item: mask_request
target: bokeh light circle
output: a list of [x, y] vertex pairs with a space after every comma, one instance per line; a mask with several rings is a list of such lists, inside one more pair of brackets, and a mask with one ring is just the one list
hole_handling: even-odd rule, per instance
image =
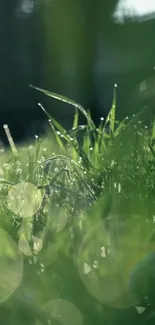
[[51, 223], [51, 229], [55, 231], [56, 233], [60, 233], [65, 227], [67, 224], [68, 220], [68, 216], [64, 211], [60, 211], [58, 215], [57, 215], [54, 213], [53, 212]]
[[31, 217], [38, 211], [41, 206], [43, 198], [43, 194], [41, 190], [37, 189], [36, 186], [30, 183], [26, 182], [22, 182], [14, 186], [12, 186], [8, 193], [8, 207], [11, 211], [17, 215], [22, 218]]
[[19, 285], [20, 284], [23, 273], [23, 261], [22, 256], [18, 248], [18, 247], [14, 241], [4, 230], [0, 229], [0, 302], [4, 301], [16, 290]]
[[127, 308], [137, 303], [134, 297], [130, 295], [129, 288], [129, 284], [132, 271], [143, 257], [146, 255], [146, 245], [145, 240], [143, 240], [142, 234], [148, 236], [150, 229], [149, 225], [146, 235], [146, 226], [145, 222], [139, 223], [139, 227], [134, 229], [135, 221], [127, 219], [122, 227], [121, 221], [116, 227], [113, 232], [106, 227], [104, 221], [100, 222], [89, 231], [84, 237], [82, 244], [81, 244], [77, 258], [77, 262], [80, 276], [88, 292], [102, 303], [115, 308]]
[[31, 250], [31, 248], [28, 241], [25, 236], [24, 233], [21, 233], [21, 234], [18, 241], [18, 246], [20, 250], [24, 255], [31, 256], [33, 255], [33, 252], [37, 254], [40, 252], [43, 246], [43, 240], [40, 238], [35, 237], [37, 236], [32, 236], [33, 243], [33, 247]]
[[[110, 246], [111, 253], [106, 258], [106, 250], [108, 250], [108, 245], [110, 245], [110, 238], [107, 233], [103, 223], [99, 223], [98, 225], [93, 228], [89, 232], [85, 237], [79, 251], [78, 261], [78, 265], [81, 278], [87, 289], [89, 293], [103, 303], [112, 306], [116, 306], [119, 302], [120, 298], [124, 295], [123, 285], [117, 270], [118, 266], [118, 260], [119, 258], [117, 254], [117, 261], [114, 257], [114, 247]], [[124, 304], [124, 298], [123, 300], [123, 306]]]
[[[82, 325], [83, 323], [83, 317], [81, 313], [77, 307], [70, 301], [62, 299], [53, 299], [44, 304], [42, 308], [48, 313], [51, 315], [51, 319], [56, 320], [61, 324], [64, 325]], [[37, 321], [36, 319], [36, 325], [41, 325], [41, 324], [38, 319]]]
[[26, 238], [23, 233], [20, 235], [20, 237], [18, 242], [18, 246], [21, 252], [25, 255], [30, 256], [32, 255], [32, 251], [28, 242]]
[[44, 266], [47, 267], [54, 263], [55, 263], [55, 262], [58, 258], [58, 248], [57, 244], [56, 244], [52, 242], [53, 243], [48, 243], [47, 247], [40, 252], [40, 257]]

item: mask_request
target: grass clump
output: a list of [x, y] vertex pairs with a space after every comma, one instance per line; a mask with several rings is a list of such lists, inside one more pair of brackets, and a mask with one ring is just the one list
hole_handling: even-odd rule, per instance
[[[69, 297], [81, 311], [84, 318], [84, 324], [90, 324], [90, 319], [100, 318], [104, 320], [106, 310], [97, 311], [91, 296], [98, 300], [99, 304], [121, 309], [132, 307], [131, 311], [137, 322], [137, 313], [134, 309], [139, 305], [147, 309], [144, 297], [149, 295], [149, 289], [147, 285], [139, 292], [130, 293], [128, 286], [131, 272], [143, 257], [151, 252], [154, 246], [155, 170], [155, 123], [151, 119], [151, 125], [146, 126], [143, 122], [145, 111], [131, 119], [127, 118], [120, 122], [116, 120], [116, 87], [115, 85], [112, 107], [106, 119], [101, 118], [100, 125], [96, 127], [89, 112], [76, 103], [61, 96], [36, 88], [46, 95], [68, 103], [75, 107], [72, 130], [66, 130], [39, 104], [46, 115], [49, 123], [49, 129], [46, 136], [42, 138], [35, 136], [33, 143], [16, 148], [9, 131], [10, 146], [12, 150], [7, 151], [2, 148], [0, 158], [0, 227], [14, 240], [23, 257], [23, 278], [18, 288], [12, 296], [12, 300], [8, 308], [12, 308], [15, 300], [30, 311], [32, 323], [37, 319], [44, 324], [49, 318], [49, 313], [40, 313], [40, 306], [52, 299]], [[84, 114], [86, 121], [85, 125], [79, 125], [79, 113]], [[140, 280], [136, 280], [134, 287], [142, 283], [146, 283], [148, 273]], [[88, 317], [88, 307], [92, 305], [94, 312]], [[27, 294], [33, 298], [32, 302], [26, 298]], [[0, 299], [5, 296], [0, 288]], [[74, 290], [69, 282], [74, 282]], [[23, 323], [18, 319], [17, 324]], [[83, 303], [86, 297], [87, 303]]]

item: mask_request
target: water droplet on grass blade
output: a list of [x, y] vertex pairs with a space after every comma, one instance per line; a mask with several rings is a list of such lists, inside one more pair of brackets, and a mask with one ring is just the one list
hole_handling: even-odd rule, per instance
[[87, 273], [91, 272], [91, 270], [90, 266], [86, 263], [84, 263], [84, 274], [89, 274]]

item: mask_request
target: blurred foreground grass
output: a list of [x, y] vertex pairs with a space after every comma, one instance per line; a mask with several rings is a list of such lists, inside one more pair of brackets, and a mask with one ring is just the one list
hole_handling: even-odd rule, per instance
[[[116, 120], [116, 86], [115, 86], [112, 108], [106, 120], [101, 117], [100, 124], [97, 128], [92, 121], [90, 113], [76, 103], [61, 96], [36, 88], [46, 95], [69, 103], [75, 107], [75, 112], [72, 130], [67, 130], [50, 116], [40, 103], [39, 106], [47, 116], [49, 125], [46, 136], [41, 139], [36, 134], [33, 143], [16, 148], [10, 133], [9, 128], [5, 125], [5, 129], [10, 145], [10, 150], [1, 148], [0, 157], [0, 230], [0, 324], [60, 324], [64, 325], [115, 324], [154, 324], [155, 288], [154, 225], [155, 217], [155, 121], [150, 111], [149, 124], [145, 125], [145, 118], [149, 110], [144, 110], [131, 119], [127, 118], [120, 122]], [[85, 117], [86, 121], [85, 125], [79, 125], [79, 116], [81, 112]]]

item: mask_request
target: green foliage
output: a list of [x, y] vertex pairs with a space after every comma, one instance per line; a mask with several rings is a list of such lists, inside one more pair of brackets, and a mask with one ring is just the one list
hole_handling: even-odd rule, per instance
[[[105, 321], [105, 309], [100, 314], [95, 308], [91, 296], [95, 297], [100, 305], [106, 305], [111, 308], [123, 308], [134, 306], [135, 317], [139, 317], [135, 308], [142, 301], [132, 300], [127, 294], [127, 283], [131, 270], [150, 249], [150, 245], [154, 245], [153, 238], [154, 234], [155, 178], [155, 130], [154, 120], [149, 128], [143, 122], [145, 115], [145, 111], [134, 117], [120, 122], [116, 120], [116, 87], [114, 87], [114, 97], [111, 110], [105, 120], [101, 118], [99, 128], [95, 126], [89, 112], [73, 101], [53, 93], [34, 87], [46, 95], [68, 103], [75, 108], [72, 130], [67, 130], [47, 112], [40, 103], [39, 106], [47, 116], [49, 123], [49, 128], [46, 136], [42, 139], [35, 137], [34, 142], [15, 149], [15, 153], [1, 148], [0, 165], [0, 227], [13, 239], [22, 255], [24, 274], [19, 287], [11, 296], [11, 300], [4, 302], [10, 311], [18, 300], [19, 308], [28, 310], [33, 324], [36, 318], [44, 325], [51, 316], [47, 311], [40, 313], [40, 307], [46, 302], [57, 298], [70, 300], [79, 308], [85, 319], [84, 324], [90, 324], [90, 320], [93, 316], [88, 317], [88, 310], [91, 304], [95, 315]], [[114, 255], [105, 265], [102, 258], [96, 252], [102, 248], [102, 255], [107, 254], [109, 247], [113, 247]], [[118, 285], [114, 279], [114, 275], [119, 277], [121, 285], [121, 297], [117, 297]], [[86, 275], [82, 272], [83, 264], [85, 273], [96, 270], [86, 284]], [[86, 125], [79, 125], [79, 116], [82, 112], [86, 120]], [[70, 278], [74, 282], [75, 288], [71, 287]], [[18, 324], [23, 324], [22, 320], [18, 320]], [[88, 307], [84, 302], [86, 297]], [[27, 295], [33, 300], [26, 299]], [[111, 324], [116, 324], [114, 319]], [[82, 287], [82, 281], [86, 288]]]

